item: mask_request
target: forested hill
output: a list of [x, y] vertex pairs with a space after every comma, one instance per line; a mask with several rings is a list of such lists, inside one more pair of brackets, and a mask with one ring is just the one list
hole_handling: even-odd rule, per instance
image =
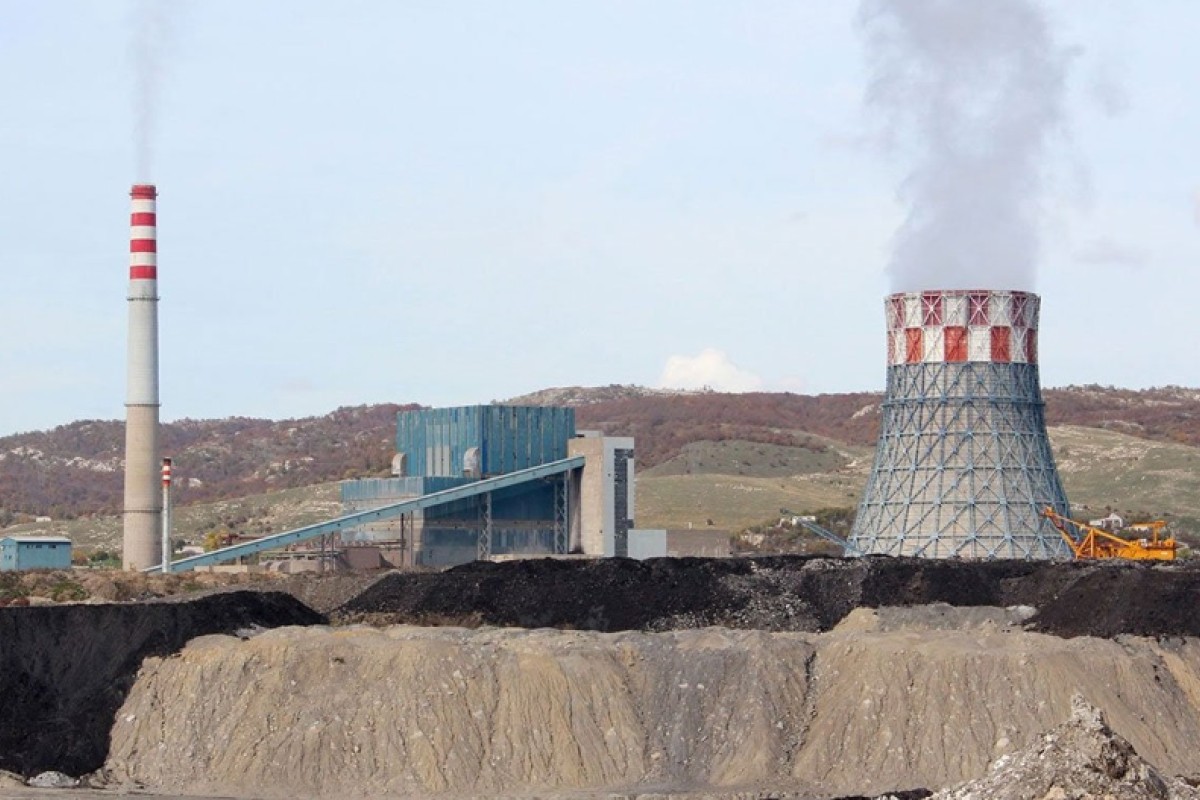
[[[852, 393], [809, 396], [783, 393], [720, 394], [706, 393], [638, 395], [577, 404], [578, 426], [596, 428], [613, 435], [636, 435], [639, 464], [651, 466], [675, 456], [683, 445], [693, 441], [738, 439], [769, 444], [807, 444], [798, 432], [851, 444], [874, 446], [879, 428], [880, 393]], [[1044, 390], [1047, 424], [1105, 428], [1148, 439], [1200, 446], [1200, 390], [1172, 387], [1130, 391], [1097, 385]]]
[[[820, 438], [870, 447], [878, 434], [880, 394], [852, 393], [809, 396], [784, 393], [725, 394], [714, 392], [673, 392], [634, 387], [610, 386], [594, 388], [573, 387], [545, 390], [507, 402], [567, 404], [576, 407], [578, 427], [637, 437], [638, 464], [648, 468], [678, 455], [683, 446], [696, 441], [742, 440], [760, 443], [820, 447]], [[163, 427], [164, 451], [174, 457], [180, 486], [176, 499], [181, 504], [244, 496], [266, 491], [361, 476], [386, 475], [392, 453], [396, 412], [417, 406], [386, 404], [342, 408], [324, 416], [278, 421], [244, 418], [166, 423]], [[123, 423], [115, 421], [80, 421], [49, 430], [0, 438], [0, 527], [12, 521], [14, 514], [66, 517], [120, 511], [124, 440]], [[1148, 439], [1200, 446], [1200, 390], [1171, 387], [1134, 391], [1087, 385], [1045, 391], [1048, 424], [1106, 428]]]
[[[235, 497], [357, 476], [386, 473], [393, 453], [396, 413], [417, 405], [385, 404], [342, 408], [324, 416], [276, 421], [238, 417], [220, 420], [183, 420], [162, 425], [162, 451], [174, 457], [177, 480], [176, 503], [183, 504]], [[80, 421], [49, 430], [0, 438], [0, 526], [10, 523], [15, 513], [66, 518], [87, 514], [119, 512], [123, 500], [124, 422], [114, 421]]]

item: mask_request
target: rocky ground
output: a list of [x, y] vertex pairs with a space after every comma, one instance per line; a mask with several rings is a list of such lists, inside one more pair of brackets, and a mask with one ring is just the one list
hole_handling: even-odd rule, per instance
[[[42, 605], [63, 576], [30, 577], [23, 605], [0, 610], [0, 767], [28, 778], [48, 768], [78, 776], [106, 765], [93, 779], [114, 788], [256, 797], [406, 795], [545, 797], [870, 797], [900, 789], [913, 799], [941, 789], [955, 798], [1027, 796], [988, 794], [1001, 783], [1034, 786], [1042, 773], [994, 778], [993, 789], [971, 787], [1017, 765], [1050, 765], [1042, 798], [1088, 797], [1086, 783], [1059, 770], [1137, 748], [1162, 787], [1128, 753], [1122, 768], [1085, 767], [1082, 776], [1108, 776], [1112, 797], [1188, 798], [1189, 784], [1166, 776], [1200, 773], [1194, 742], [1200, 739], [1200, 566], [793, 558], [571, 562], [546, 560], [469, 565], [440, 573], [291, 577], [253, 586], [189, 586], [197, 576], [171, 576], [131, 587], [113, 578], [117, 596], [184, 593], [177, 601]], [[1071, 695], [1079, 692], [1108, 717], [1079, 735], [1053, 731], [1072, 716]], [[1115, 730], [1128, 745], [1091, 747]], [[0, 798], [50, 790], [7, 788], [0, 779]]]
[[[1200, 773], [1200, 707], [1189, 694], [1200, 682], [1200, 642], [1129, 637], [1116, 641], [1084, 637], [1068, 639], [1021, 630], [1003, 610], [965, 609], [962, 625], [947, 625], [959, 609], [857, 610], [832, 631], [817, 634], [708, 628], [658, 633], [396, 626], [279, 628], [244, 641], [227, 635], [197, 638], [176, 657], [148, 659], [113, 728], [106, 773], [113, 785], [206, 794], [260, 797], [449, 797], [607, 789], [630, 795], [683, 790], [741, 797], [767, 789], [797, 797], [878, 795], [888, 791], [951, 787], [984, 776], [998, 758], [1017, 755], [1071, 715], [1073, 693], [1106, 710], [1113, 726], [1164, 775]], [[1058, 762], [1038, 761], [1046, 774], [1058, 775], [1060, 764], [1091, 772], [1075, 741], [1059, 737]], [[1134, 768], [1126, 764], [1112, 775], [1124, 781]]]
[[294, 575], [265, 572], [216, 572], [194, 571], [164, 575], [133, 572], [111, 569], [81, 568], [16, 572], [0, 572], [0, 607], [82, 602], [93, 603], [142, 601], [166, 598], [193, 598], [210, 592], [243, 589], [262, 591], [283, 591], [293, 595], [312, 608], [322, 612], [331, 610], [354, 597], [378, 578], [379, 573], [305, 573]]
[[192, 597], [207, 591], [243, 587], [265, 588], [266, 584], [278, 582], [281, 577], [263, 573], [214, 573], [192, 572], [165, 575], [156, 575], [110, 569], [87, 569], [81, 568], [11, 572], [0, 572], [0, 607], [82, 602], [100, 603], [140, 601], [171, 597]]
[[1101, 711], [1077, 694], [1072, 697], [1070, 719], [1039, 737], [1024, 750], [1002, 756], [993, 763], [985, 777], [933, 794], [934, 800], [1023, 800], [1027, 798], [1062, 800], [1069, 798], [1104, 798], [1108, 800], [1195, 800], [1200, 799], [1195, 780], [1165, 777], [1137, 753], [1129, 742], [1112, 730]]

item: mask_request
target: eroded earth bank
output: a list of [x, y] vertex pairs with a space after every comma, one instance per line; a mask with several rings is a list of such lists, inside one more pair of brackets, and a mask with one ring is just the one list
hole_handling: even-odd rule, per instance
[[[959, 797], [1197, 796], [1189, 784], [1170, 777], [1200, 774], [1200, 641], [1194, 637], [1200, 573], [1188, 567], [1136, 567], [859, 560], [781, 559], [765, 561], [481, 565], [437, 574], [387, 576], [331, 613], [332, 620], [378, 623], [327, 625], [275, 619], [196, 633], [178, 653], [164, 646], [129, 658], [141, 665], [104, 738], [101, 779], [111, 787], [168, 793], [254, 797], [457, 796], [586, 796], [672, 794], [760, 797], [875, 796], [898, 790], [945, 790]], [[40, 662], [11, 658], [14, 645], [4, 639], [5, 659], [39, 675]], [[5, 752], [0, 766], [29, 774], [30, 767]], [[31, 680], [5, 667], [3, 681]]]

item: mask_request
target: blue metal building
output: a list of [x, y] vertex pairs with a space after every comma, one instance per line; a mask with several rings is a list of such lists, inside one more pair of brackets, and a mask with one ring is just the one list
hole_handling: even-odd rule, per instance
[[0, 571], [30, 570], [37, 569], [65, 569], [71, 567], [71, 540], [65, 537], [31, 536], [22, 536], [15, 535], [0, 538]]
[[[349, 481], [342, 484], [343, 507], [350, 513], [566, 459], [569, 441], [576, 435], [573, 408], [489, 405], [407, 411], [397, 415], [395, 478]], [[557, 476], [506, 488], [360, 529], [359, 540], [394, 541], [407, 553], [406, 563], [441, 566], [493, 555], [566, 553], [569, 521], [567, 517], [569, 482], [567, 476]]]
[[567, 442], [575, 436], [575, 414], [572, 408], [488, 405], [399, 412], [397, 420], [396, 452], [404, 465], [400, 472], [405, 476], [487, 478], [547, 463], [567, 457]]

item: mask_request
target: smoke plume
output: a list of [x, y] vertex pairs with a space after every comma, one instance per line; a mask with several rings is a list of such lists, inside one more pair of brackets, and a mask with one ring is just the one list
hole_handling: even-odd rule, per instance
[[166, 50], [172, 35], [168, 8], [176, 3], [163, 0], [136, 0], [132, 5], [132, 34], [130, 50], [134, 74], [134, 138], [137, 180], [149, 182], [152, 178], [153, 154], [158, 107]]
[[895, 238], [889, 270], [895, 291], [961, 288], [1033, 289], [1039, 246], [1040, 206], [1048, 143], [1062, 129], [1065, 81], [1071, 51], [1056, 43], [1039, 6], [1031, 0], [862, 0], [857, 21], [865, 41], [872, 74], [866, 97], [867, 108], [877, 113], [886, 151], [906, 165], [906, 176], [897, 192], [908, 213]]

